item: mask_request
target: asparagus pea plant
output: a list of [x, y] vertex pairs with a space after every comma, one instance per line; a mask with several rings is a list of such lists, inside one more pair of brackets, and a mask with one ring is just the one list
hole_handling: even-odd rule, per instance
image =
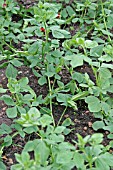
[[[15, 153], [16, 163], [11, 166], [11, 170], [57, 170], [69, 170], [73, 169], [82, 170], [98, 170], [102, 169], [109, 170], [113, 167], [113, 154], [109, 152], [113, 147], [113, 101], [112, 97], [113, 89], [113, 47], [112, 43], [113, 13], [113, 0], [104, 1], [100, 0], [85, 0], [77, 1], [61, 0], [57, 2], [53, 0], [46, 0], [37, 2], [32, 6], [26, 8], [18, 2], [13, 0], [1, 0], [0, 5], [0, 38], [1, 42], [0, 47], [0, 69], [5, 69], [5, 73], [7, 80], [7, 87], [4, 88], [0, 83], [0, 99], [7, 105], [6, 113], [7, 117], [13, 121], [10, 126], [4, 123], [0, 125], [0, 169], [6, 170], [6, 166], [3, 162], [4, 149], [14, 144], [14, 140], [18, 135], [23, 139], [34, 134], [36, 138], [32, 140], [28, 140], [20, 153]], [[73, 113], [79, 111], [80, 107], [80, 102], [85, 103], [87, 108], [97, 121], [93, 123], [92, 127], [95, 133], [84, 137], [76, 133], [77, 140], [72, 139], [71, 143], [66, 141], [65, 136], [68, 136], [71, 132], [77, 130], [72, 128], [74, 124], [70, 117], [64, 119], [65, 112], [70, 108]], [[37, 92], [30, 85], [30, 80], [26, 77], [19, 77], [19, 69], [23, 66], [30, 68], [37, 80], [36, 88], [46, 86], [47, 91], [46, 95], [41, 94], [37, 96]], [[110, 141], [107, 146], [103, 146], [104, 134], [98, 133], [100, 129], [109, 131], [107, 137]], [[54, 106], [62, 106], [63, 110], [57, 122], [55, 118]], [[64, 81], [63, 73], [68, 75], [68, 82]], [[90, 73], [84, 70], [84, 65], [90, 69]]]

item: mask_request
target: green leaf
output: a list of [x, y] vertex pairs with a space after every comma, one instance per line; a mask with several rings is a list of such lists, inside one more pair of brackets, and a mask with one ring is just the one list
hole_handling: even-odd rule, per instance
[[68, 100], [67, 102], [69, 105], [70, 106], [75, 110], [79, 109], [77, 108], [77, 104], [72, 100]]
[[103, 51], [104, 45], [99, 45], [93, 48], [91, 48], [90, 53], [90, 55], [96, 57], [100, 57], [102, 55]]
[[34, 145], [35, 147], [34, 142], [35, 141], [28, 141], [25, 145], [23, 151], [26, 152], [30, 152], [34, 150], [35, 149]]
[[75, 44], [83, 46], [85, 45], [85, 41], [84, 38], [76, 38]]
[[1, 161], [0, 162], [0, 170], [6, 170], [6, 168], [5, 164]]
[[[25, 40], [25, 38], [24, 34], [20, 32], [20, 34], [18, 34], [17, 38], [21, 41]], [[18, 33], [20, 31], [19, 29]]]
[[29, 47], [28, 52], [31, 54], [36, 54], [36, 52], [38, 52], [39, 47], [39, 43], [37, 42], [35, 42]]
[[67, 142], [63, 142], [59, 144], [58, 148], [61, 150], [70, 150], [75, 151], [75, 149], [74, 145], [70, 144], [72, 143]]
[[38, 81], [39, 85], [41, 85], [41, 86], [47, 83], [46, 77], [44, 76], [43, 76], [39, 78]]
[[113, 93], [113, 85], [109, 85], [111, 86], [106, 89], [106, 90], [111, 93]]
[[32, 127], [27, 127], [23, 129], [25, 130], [22, 130], [28, 134], [32, 134], [33, 132], [36, 133], [37, 133], [38, 129], [38, 127], [36, 126], [30, 126]]
[[73, 95], [73, 98], [72, 96], [71, 100], [76, 101], [82, 99], [88, 95], [90, 93], [88, 91], [85, 91], [81, 92], [77, 93], [79, 94]]
[[113, 155], [107, 152], [101, 155], [100, 156], [101, 159], [108, 165], [112, 167], [113, 167]]
[[71, 60], [70, 63], [73, 68], [80, 66], [84, 65], [83, 64], [84, 55], [78, 54], [75, 55], [75, 54], [67, 56], [63, 59], [70, 60]]
[[88, 103], [88, 107], [91, 112], [99, 112], [101, 109], [101, 105], [100, 101], [97, 97], [93, 96], [88, 96], [87, 98], [86, 96], [85, 102]]
[[66, 6], [66, 9], [70, 17], [71, 16], [74, 14], [75, 14], [75, 12], [71, 6]]
[[5, 62], [1, 64], [0, 63], [0, 68], [6, 68], [6, 67], [9, 63], [10, 62]]
[[60, 39], [63, 39], [64, 37], [64, 35], [58, 30], [52, 30], [52, 33], [53, 37]]
[[61, 134], [65, 129], [65, 127], [63, 126], [58, 126], [56, 127], [54, 132], [57, 134]]
[[99, 70], [99, 76], [106, 79], [111, 78], [112, 73], [110, 71], [108, 68], [104, 68], [102, 66]]
[[57, 156], [56, 161], [58, 164], [62, 164], [69, 163], [71, 160], [73, 156], [73, 152], [62, 150], [58, 152]]
[[9, 78], [16, 78], [18, 72], [16, 68], [14, 68], [12, 64], [8, 64], [6, 71], [6, 77]]
[[108, 35], [112, 37], [113, 37], [112, 33], [109, 32], [111, 31], [101, 30], [103, 34]]
[[9, 118], [13, 118], [17, 117], [17, 107], [15, 106], [16, 107], [8, 108], [6, 111], [7, 115]]
[[12, 143], [12, 137], [9, 135], [7, 135], [4, 139], [4, 144], [3, 142], [4, 146], [10, 146]]
[[46, 114], [44, 115], [40, 118], [40, 122], [43, 128], [44, 127], [45, 127], [49, 125], [53, 122], [52, 117]]
[[104, 128], [102, 129], [107, 130], [111, 132], [112, 134], [113, 132], [113, 124], [110, 125], [102, 127]]
[[111, 64], [102, 63], [101, 67], [113, 69], [113, 65]]
[[15, 155], [16, 159], [22, 166], [25, 165], [27, 169], [28, 166], [27, 166], [30, 160], [30, 157], [28, 153], [23, 151], [21, 154], [22, 155], [20, 155], [16, 153]]
[[14, 106], [15, 104], [12, 98], [8, 95], [2, 95], [4, 96], [0, 97], [0, 100], [3, 100], [5, 103], [6, 104], [10, 106]]
[[111, 15], [108, 15], [107, 20], [107, 24], [108, 28], [112, 29], [113, 25], [113, 14], [109, 14]]
[[68, 31], [59, 29], [52, 29], [52, 33], [53, 37], [54, 37], [58, 39], [66, 38], [70, 38], [70, 33]]
[[98, 44], [96, 41], [86, 40], [85, 43], [85, 47], [88, 48], [93, 48], [99, 45]]
[[40, 162], [40, 164], [45, 165], [46, 165], [46, 162], [49, 156], [50, 152], [49, 148], [47, 146], [44, 142], [43, 140], [40, 140], [36, 147], [34, 151], [35, 153], [35, 158], [37, 162]]
[[60, 88], [64, 88], [64, 83], [60, 81], [57, 81], [57, 83]]
[[62, 124], [62, 125], [66, 127], [71, 125], [72, 124], [72, 120], [69, 118], [68, 118], [64, 120]]
[[102, 89], [106, 89], [110, 87], [110, 83], [109, 78], [111, 78], [111, 73], [109, 69], [105, 68], [100, 68], [99, 71], [99, 82], [100, 86]]
[[[108, 156], [108, 159], [109, 159], [109, 156], [106, 154], [103, 154], [99, 156], [98, 159], [96, 159], [95, 163], [96, 167], [100, 170], [101, 169], [110, 170], [109, 163], [110, 162], [111, 162], [111, 160], [109, 161], [108, 161], [104, 158], [103, 160], [104, 155], [107, 156]], [[113, 161], [113, 159], [112, 154], [110, 160], [112, 157], [112, 163]], [[107, 158], [107, 157], [106, 157], [106, 158]]]
[[103, 102], [101, 101], [102, 110], [106, 113], [104, 114], [108, 114], [110, 110], [110, 106], [107, 102]]
[[18, 112], [21, 114], [26, 114], [26, 110], [22, 107], [21, 106], [17, 106]]
[[38, 109], [35, 107], [34, 107], [30, 108], [30, 110], [28, 112], [29, 116], [32, 117], [39, 118], [40, 117], [40, 113]]
[[28, 77], [23, 77], [18, 81], [21, 87], [22, 86], [26, 86], [29, 82], [29, 81]]
[[17, 119], [16, 122], [20, 124], [24, 127], [33, 127], [33, 125], [35, 129], [35, 126], [40, 125], [39, 121], [40, 115], [40, 113], [38, 109], [34, 107], [33, 107], [29, 109], [31, 110], [28, 111], [28, 113], [24, 114], [21, 114], [21, 118]]
[[104, 129], [103, 128], [105, 125], [103, 121], [97, 121], [95, 122], [94, 122], [92, 126], [94, 130], [98, 131], [96, 130], [100, 129]]
[[0, 93], [6, 93], [7, 89], [4, 89], [0, 87]]
[[67, 103], [70, 98], [68, 94], [58, 93], [57, 97], [57, 101], [65, 104], [66, 106], [67, 104]]
[[0, 127], [2, 130], [2, 132], [3, 130], [5, 134], [8, 134], [12, 132], [12, 131], [11, 127], [3, 123], [2, 123]]
[[14, 66], [19, 67], [23, 65], [24, 64], [17, 59], [12, 59], [14, 60], [10, 60], [10, 64], [11, 62]]
[[93, 145], [96, 144], [94, 145], [100, 144], [103, 140], [103, 134], [101, 133], [96, 133], [92, 135], [90, 139], [90, 143], [93, 143]]
[[24, 32], [28, 32], [26, 33], [29, 34], [33, 33], [33, 31], [35, 31], [37, 27], [35, 26], [29, 26], [31, 27], [27, 27], [23, 29]]
[[44, 74], [48, 77], [53, 77], [55, 73], [56, 72], [49, 72], [49, 71]]
[[80, 168], [81, 169], [84, 164], [84, 158], [80, 153], [76, 152], [74, 154], [74, 158], [73, 158], [76, 166], [78, 170]]
[[108, 139], [112, 139], [113, 141], [113, 134], [108, 134], [107, 137]]
[[59, 143], [60, 141], [60, 143], [64, 142], [64, 135], [60, 134], [58, 135], [54, 134], [53, 133], [50, 137], [52, 141], [56, 142], [54, 143]]
[[97, 161], [96, 159], [96, 164], [97, 170], [103, 169], [108, 170], [110, 170], [108, 165], [106, 164], [104, 163], [106, 162], [104, 162], [99, 159]]
[[28, 164], [30, 160], [30, 156], [29, 153], [25, 152], [22, 152], [21, 156], [22, 162], [25, 166], [25, 163], [27, 166], [27, 162]]
[[112, 149], [113, 147], [113, 140], [111, 140], [109, 144]]
[[4, 3], [4, 0], [0, 0], [0, 8], [2, 8]]
[[83, 74], [82, 74], [78, 72], [74, 72], [72, 75], [72, 79], [78, 81], [76, 82], [81, 83], [82, 82], [84, 78]]

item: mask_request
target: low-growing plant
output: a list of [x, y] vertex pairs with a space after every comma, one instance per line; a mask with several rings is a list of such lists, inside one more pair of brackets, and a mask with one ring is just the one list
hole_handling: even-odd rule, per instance
[[[17, 163], [11, 166], [11, 170], [38, 170], [70, 170], [74, 168], [78, 170], [98, 170], [102, 169], [109, 170], [113, 167], [113, 155], [108, 151], [113, 148], [112, 140], [106, 147], [102, 143], [104, 136], [100, 133], [96, 133], [83, 137], [79, 134], [75, 134], [79, 139], [66, 142], [65, 138], [73, 129], [74, 124], [70, 118], [64, 119], [64, 115], [68, 108], [72, 108], [72, 112], [77, 111], [81, 106], [79, 101], [85, 101], [86, 107], [98, 120], [94, 122], [92, 126], [95, 131], [101, 129], [109, 131], [108, 138], [113, 140], [113, 101], [112, 97], [113, 89], [113, 77], [112, 72], [113, 68], [112, 63], [113, 59], [112, 54], [112, 34], [113, 4], [112, 0], [104, 1], [88, 0], [76, 1], [62, 0], [58, 2], [47, 0], [37, 2], [35, 5], [27, 9], [20, 4], [12, 0], [1, 0], [0, 5], [0, 38], [1, 42], [0, 47], [0, 68], [6, 68], [7, 87], [3, 88], [0, 84], [0, 98], [7, 106], [6, 113], [8, 117], [12, 119], [13, 123], [9, 126], [3, 123], [0, 127], [0, 169], [3, 170], [7, 169], [2, 161], [2, 157], [5, 149], [12, 145], [15, 137], [19, 135], [23, 138], [34, 133], [36, 138], [27, 142], [24, 147], [21, 154], [15, 154]], [[37, 87], [46, 86], [47, 90], [46, 95], [37, 95], [30, 86], [28, 77], [18, 78], [18, 68], [23, 65], [30, 68], [37, 79]], [[57, 121], [55, 120], [54, 105], [59, 106], [63, 106], [63, 110]], [[69, 75], [68, 81], [64, 82], [64, 73]], [[86, 69], [85, 73], [85, 67], [89, 68], [90, 74]]]
[[[70, 170], [75, 167], [79, 170], [83, 169], [84, 170], [96, 170], [101, 168], [105, 168], [110, 170], [110, 167], [113, 167], [112, 157], [113, 157], [107, 150], [108, 150], [110, 146], [104, 147], [101, 143], [103, 139], [103, 135], [101, 134], [96, 134], [82, 138], [82, 136], [78, 135], [78, 142], [75, 142], [77, 146], [72, 146], [74, 145], [67, 143], [69, 142], [64, 142], [64, 138], [62, 134], [60, 134], [64, 129], [64, 127], [60, 127], [60, 126], [55, 129], [51, 126], [50, 125], [47, 129], [46, 133], [42, 132], [43, 136], [41, 139], [36, 139], [33, 141], [29, 141], [25, 146], [23, 151], [21, 155], [17, 154], [15, 155], [18, 162], [18, 164], [12, 166], [12, 170], [16, 169], [20, 170], [25, 169], [38, 169], [36, 168], [43, 169], [49, 169], [47, 170], [53, 169], [66, 170]], [[28, 154], [33, 151], [33, 155], [34, 159], [30, 159], [30, 155]], [[88, 144], [89, 146], [86, 145]]]

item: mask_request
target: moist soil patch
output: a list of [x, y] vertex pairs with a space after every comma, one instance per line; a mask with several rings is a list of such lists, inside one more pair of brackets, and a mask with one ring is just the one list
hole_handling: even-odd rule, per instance
[[[70, 128], [73, 129], [70, 134], [65, 137], [65, 141], [67, 141], [71, 143], [73, 143], [73, 140], [77, 141], [77, 133], [83, 136], [84, 137], [88, 135], [91, 135], [96, 132], [92, 129], [92, 125], [94, 121], [95, 122], [96, 119], [94, 117], [92, 113], [91, 113], [87, 110], [87, 106], [86, 104], [82, 102], [82, 104], [80, 103], [78, 103], [78, 111], [75, 112], [73, 109], [69, 108], [67, 110], [62, 119], [62, 122], [65, 118], [69, 118], [68, 117], [72, 120], [73, 124]], [[14, 154], [17, 153], [21, 153], [22, 150], [27, 141], [32, 140], [37, 138], [37, 136], [32, 134], [33, 135], [28, 136], [28, 134], [25, 138], [19, 137], [21, 136], [16, 136], [13, 141], [13, 145], [12, 145], [9, 147], [4, 149], [3, 158], [3, 160], [7, 167], [7, 170], [10, 170], [10, 166], [16, 162]], [[19, 79], [23, 77], [28, 77], [29, 81], [29, 85], [30, 85], [37, 95], [37, 96], [41, 94], [42, 94], [44, 98], [47, 95], [48, 91], [47, 86], [42, 86], [38, 85], [38, 81], [37, 77], [33, 74], [31, 69], [26, 66], [21, 66], [18, 70], [18, 72], [19, 74], [17, 78]], [[5, 102], [0, 101], [0, 107], [1, 105], [0, 112], [0, 124], [4, 123], [8, 125], [12, 124], [12, 120], [8, 118], [5, 111], [6, 111], [7, 107], [4, 103]], [[53, 114], [55, 119], [56, 125], [64, 109], [64, 107], [59, 105], [54, 105], [53, 108]], [[7, 86], [7, 79], [5, 75], [5, 69], [1, 69], [0, 76], [0, 83], [5, 89]], [[99, 133], [103, 133], [104, 137], [103, 143], [105, 146], [108, 145], [109, 141], [107, 138], [108, 132], [106, 131], [96, 131]], [[66, 82], [70, 81], [70, 77], [64, 73], [66, 72], [64, 70], [62, 73], [62, 78], [64, 81], [64, 83], [68, 83]], [[89, 68], [88, 68], [85, 66], [85, 72], [89, 72]], [[84, 66], [82, 70], [81, 68], [82, 71], [84, 68]]]

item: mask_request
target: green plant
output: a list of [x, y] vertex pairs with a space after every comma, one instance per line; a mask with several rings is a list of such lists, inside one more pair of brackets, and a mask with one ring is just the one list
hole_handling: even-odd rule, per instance
[[[7, 88], [0, 84], [0, 98], [8, 107], [6, 111], [7, 116], [12, 119], [13, 123], [9, 126], [5, 124], [0, 125], [0, 168], [5, 170], [6, 168], [2, 161], [2, 156], [4, 149], [14, 145], [14, 138], [18, 135], [25, 140], [27, 135], [30, 138], [34, 133], [36, 139], [31, 140], [26, 142], [21, 154], [15, 154], [18, 163], [11, 166], [11, 170], [26, 170], [30, 169], [34, 170], [38, 169], [43, 170], [70, 170], [74, 168], [81, 170], [96, 170], [103, 169], [110, 170], [113, 166], [113, 154], [108, 153], [113, 146], [112, 142], [113, 136], [113, 101], [112, 97], [113, 89], [113, 68], [112, 64], [113, 58], [112, 34], [113, 4], [112, 0], [105, 1], [87, 0], [77, 1], [62, 0], [58, 2], [48, 0], [40, 1], [33, 6], [27, 9], [20, 4], [12, 0], [1, 0], [0, 5], [0, 38], [1, 42], [0, 47], [0, 67], [5, 69], [7, 81]], [[97, 119], [92, 126], [97, 133], [83, 137], [77, 133], [78, 140], [70, 140], [70, 142], [66, 142], [65, 136], [70, 134], [74, 129], [74, 124], [70, 118], [70, 115], [65, 115], [69, 109], [72, 113], [77, 110], [80, 115], [83, 108], [89, 110]], [[24, 77], [18, 78], [18, 71], [21, 66], [29, 68], [37, 79], [36, 85], [37, 89], [31, 89], [28, 77]], [[107, 137], [111, 142], [106, 146], [103, 145], [104, 136], [97, 131], [101, 129], [108, 131]], [[62, 111], [59, 116], [59, 110], [55, 112], [53, 108], [62, 107]], [[47, 89], [46, 94], [41, 93], [43, 88]], [[69, 116], [65, 121], [64, 116]], [[74, 120], [77, 115], [73, 115]], [[57, 115], [58, 119], [56, 120]]]
[[[72, 145], [66, 142], [64, 142], [64, 136], [60, 134], [64, 129], [64, 127], [60, 127], [60, 126], [55, 129], [51, 126], [49, 126], [46, 132], [47, 133], [42, 132], [43, 136], [41, 139], [37, 139], [33, 141], [29, 141], [25, 146], [23, 151], [21, 155], [17, 154], [16, 153], [16, 158], [18, 162], [18, 164], [12, 166], [12, 170], [17, 169], [34, 169], [38, 168], [43, 169], [49, 169], [47, 170], [53, 169], [66, 170], [70, 170], [75, 167], [80, 170], [82, 169], [85, 170], [96, 170], [102, 168], [111, 169], [109, 168], [113, 166], [112, 159], [113, 155], [106, 151], [108, 150], [110, 146], [104, 147], [101, 143], [103, 139], [103, 135], [101, 134], [95, 134], [90, 137], [90, 136], [83, 138], [79, 135], [78, 136], [78, 142], [74, 142], [76, 143], [76, 148]], [[30, 159], [29, 152], [34, 152], [34, 159]], [[90, 144], [87, 147], [86, 144]]]

